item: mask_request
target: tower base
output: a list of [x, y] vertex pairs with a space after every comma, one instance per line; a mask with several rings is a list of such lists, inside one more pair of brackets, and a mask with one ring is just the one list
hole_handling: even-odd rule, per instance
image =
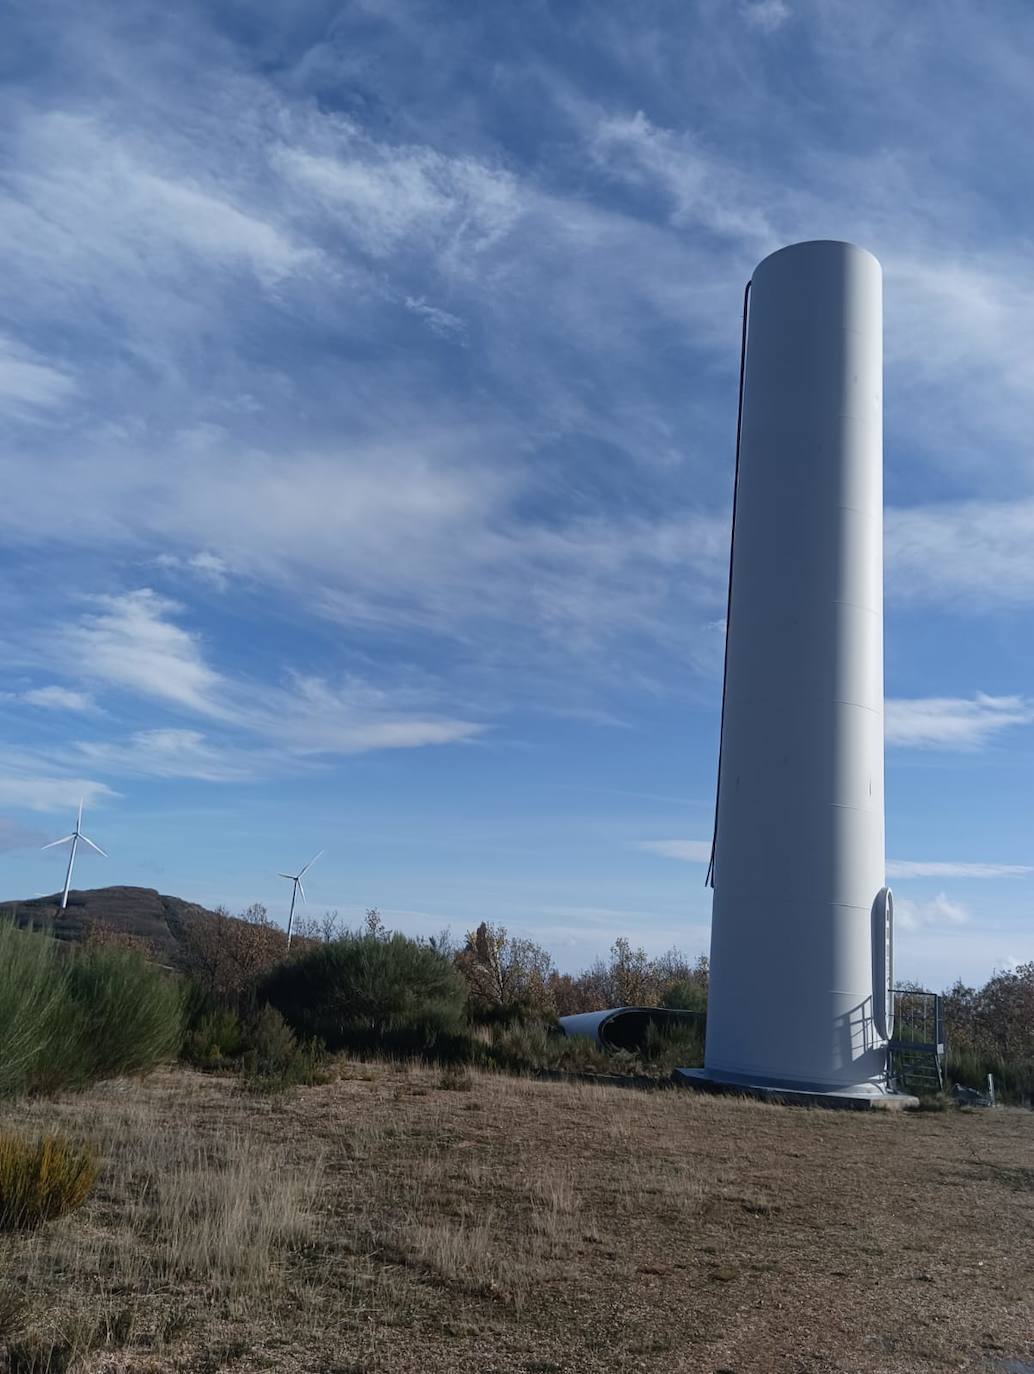
[[909, 1094], [891, 1091], [854, 1089], [817, 1089], [783, 1086], [771, 1083], [751, 1082], [748, 1077], [735, 1081], [730, 1077], [715, 1075], [705, 1069], [686, 1068], [673, 1071], [673, 1082], [678, 1086], [716, 1094], [746, 1096], [783, 1105], [813, 1106], [845, 1110], [898, 1110], [918, 1108], [920, 1099]]

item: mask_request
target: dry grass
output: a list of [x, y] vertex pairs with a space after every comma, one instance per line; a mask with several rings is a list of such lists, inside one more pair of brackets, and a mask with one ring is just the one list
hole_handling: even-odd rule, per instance
[[621, 1371], [918, 1371], [980, 1367], [1032, 1356], [1030, 1114], [1011, 1112], [893, 1117], [811, 1112], [671, 1091], [645, 1092], [471, 1074], [461, 1090], [440, 1072], [383, 1065], [342, 1065], [337, 1081], [273, 1100], [240, 1093], [227, 1081], [180, 1072], [9, 1111], [24, 1127], [90, 1141], [104, 1162], [99, 1182], [81, 1210], [35, 1234], [4, 1239], [0, 1339], [12, 1369], [104, 1371], [282, 1371], [286, 1374], [513, 1374]]

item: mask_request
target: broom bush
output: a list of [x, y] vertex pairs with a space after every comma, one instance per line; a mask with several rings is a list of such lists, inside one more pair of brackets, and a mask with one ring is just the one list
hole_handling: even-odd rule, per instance
[[10, 1135], [0, 1135], [0, 1231], [34, 1229], [75, 1209], [85, 1200], [96, 1178], [98, 1165], [92, 1153], [59, 1137], [45, 1135], [33, 1143]]
[[135, 950], [97, 945], [78, 948], [68, 963], [67, 984], [70, 1006], [69, 1029], [77, 1052], [78, 1070], [84, 1080], [146, 1071], [177, 1056], [183, 1037], [183, 998], [181, 985]]
[[18, 930], [11, 922], [0, 922], [0, 1097], [23, 1092], [44, 1067], [58, 1061], [63, 1021], [67, 1018], [68, 1002], [65, 972], [55, 940], [41, 934]]
[[183, 1037], [183, 1005], [179, 984], [137, 952], [108, 946], [69, 947], [42, 933], [21, 930], [9, 922], [0, 922], [0, 1096], [83, 1087], [100, 1078], [145, 1071], [175, 1056]]

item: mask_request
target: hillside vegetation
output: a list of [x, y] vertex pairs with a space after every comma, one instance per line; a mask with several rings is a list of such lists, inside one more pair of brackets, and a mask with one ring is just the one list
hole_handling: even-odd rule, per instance
[[[701, 1036], [690, 1028], [670, 1043], [656, 1040], [630, 1059], [608, 1062], [588, 1045], [567, 1041], [549, 1032], [558, 1015], [621, 1005], [658, 1006], [704, 1011], [708, 1002], [707, 958], [692, 959], [676, 949], [652, 958], [625, 938], [615, 940], [609, 955], [575, 976], [558, 972], [547, 950], [485, 922], [456, 946], [447, 933], [420, 942], [386, 931], [376, 910], [369, 911], [362, 931], [341, 930], [335, 914], [299, 922], [297, 939], [289, 953], [285, 934], [258, 905], [236, 917], [137, 889], [105, 889], [86, 894], [60, 927], [66, 940], [132, 950], [184, 975], [187, 989], [187, 1053], [193, 1063], [214, 1066], [249, 1055], [283, 1083], [312, 1079], [321, 1047], [377, 1053], [419, 1054], [426, 1058], [516, 1069], [613, 1068], [652, 1073], [701, 1062]], [[991, 1072], [1005, 1101], [1028, 1104], [1034, 1099], [1034, 963], [996, 974], [980, 989], [957, 983], [944, 993], [949, 1079], [981, 1090]], [[24, 923], [48, 906], [19, 905], [15, 918]], [[143, 915], [134, 916], [133, 893], [142, 893]], [[105, 910], [118, 918], [115, 924], [99, 918]], [[146, 935], [157, 922], [157, 939]]]

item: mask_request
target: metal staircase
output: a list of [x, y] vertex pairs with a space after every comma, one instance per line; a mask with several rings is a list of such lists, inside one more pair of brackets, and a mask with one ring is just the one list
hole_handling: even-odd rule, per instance
[[894, 1015], [893, 1036], [888, 1043], [888, 1076], [892, 1087], [898, 1090], [925, 1093], [944, 1091], [945, 1037], [941, 995], [930, 992], [905, 988], [893, 990]]

